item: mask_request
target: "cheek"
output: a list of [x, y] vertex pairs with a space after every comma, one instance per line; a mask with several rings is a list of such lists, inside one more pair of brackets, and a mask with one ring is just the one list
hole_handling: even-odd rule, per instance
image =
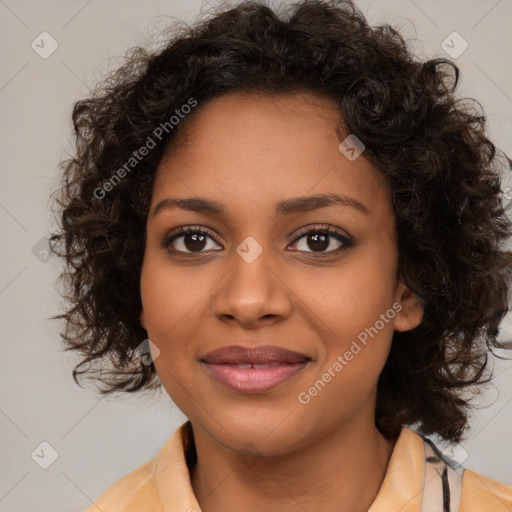
[[[302, 292], [307, 307], [312, 311], [322, 320], [321, 325], [325, 330], [325, 336], [329, 339], [340, 339], [355, 338], [366, 328], [373, 326], [379, 319], [381, 314], [385, 314], [392, 306], [394, 296], [396, 267], [394, 259], [383, 255], [379, 261], [371, 255], [360, 253], [355, 254], [341, 266], [318, 270], [316, 277], [312, 271]], [[391, 325], [385, 327], [378, 330], [392, 331]]]
[[140, 290], [146, 328], [148, 334], [152, 333], [156, 340], [165, 343], [167, 339], [174, 338], [177, 332], [182, 330], [189, 323], [194, 321], [194, 317], [199, 315], [199, 311], [204, 305], [208, 290], [212, 286], [207, 279], [198, 279], [198, 270], [192, 267], [173, 270], [169, 261], [161, 255], [154, 255], [150, 253], [144, 262], [141, 273]]
[[375, 390], [379, 376], [388, 357], [394, 331], [393, 322], [396, 312], [383, 291], [379, 301], [374, 297], [361, 300], [355, 298], [340, 297], [338, 304], [332, 306], [331, 316], [328, 320], [331, 328], [323, 332], [323, 341], [324, 351], [321, 355], [315, 376], [301, 389], [302, 395], [298, 397], [301, 404], [308, 403], [307, 414], [314, 417], [326, 414], [334, 420], [345, 418], [370, 400]]
[[187, 293], [179, 293], [175, 292], [183, 287], [174, 281], [177, 274], [170, 273], [154, 258], [146, 258], [144, 262], [141, 273], [140, 289], [144, 318], [144, 322], [148, 337], [158, 348], [160, 352], [158, 356], [154, 361], [157, 372], [165, 387], [170, 375], [175, 373], [175, 367], [179, 369], [179, 359], [186, 354], [186, 331], [188, 315], [194, 315], [193, 298]]
[[308, 306], [321, 321], [316, 320], [316, 329], [323, 340], [323, 348], [320, 358], [319, 378], [329, 382], [319, 395], [318, 405], [327, 405], [330, 400], [337, 400], [340, 396], [354, 406], [373, 389], [388, 356], [394, 331], [393, 324], [396, 313], [393, 305], [396, 265], [396, 256], [391, 247], [387, 254], [377, 251], [361, 251], [342, 267], [333, 268], [330, 276], [324, 274], [321, 286], [311, 287], [308, 297]]

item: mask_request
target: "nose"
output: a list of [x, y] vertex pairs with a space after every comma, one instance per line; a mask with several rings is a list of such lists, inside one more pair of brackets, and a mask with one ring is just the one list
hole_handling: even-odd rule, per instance
[[214, 314], [224, 322], [238, 323], [246, 329], [254, 329], [280, 321], [289, 316], [292, 310], [293, 300], [291, 288], [283, 272], [279, 270], [277, 262], [272, 259], [271, 249], [264, 249], [254, 240], [249, 237], [231, 253], [228, 264], [230, 269], [214, 291], [213, 306]]

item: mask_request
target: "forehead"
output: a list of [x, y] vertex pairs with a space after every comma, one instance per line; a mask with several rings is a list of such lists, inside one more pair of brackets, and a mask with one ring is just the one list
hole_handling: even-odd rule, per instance
[[308, 91], [289, 93], [268, 93], [246, 91], [242, 92], [232, 92], [201, 104], [184, 120], [181, 132], [169, 146], [166, 157], [181, 151], [190, 151], [192, 146], [223, 143], [223, 149], [227, 149], [229, 141], [234, 146], [248, 149], [258, 144], [261, 149], [289, 144], [292, 138], [309, 139], [311, 144], [317, 143], [320, 137], [330, 135], [340, 138], [343, 123], [337, 103], [333, 100]]
[[344, 128], [340, 110], [335, 101], [309, 92], [273, 95], [253, 93], [231, 93], [198, 106], [189, 119], [185, 119], [183, 129], [179, 136], [169, 147], [157, 171], [153, 194], [153, 204], [169, 195], [186, 197], [195, 196], [208, 197], [227, 204], [227, 210], [259, 210], [266, 206], [274, 208], [279, 199], [309, 195], [339, 193], [370, 206], [382, 214], [390, 209], [390, 192], [381, 173], [362, 154], [351, 162], [339, 149], [340, 142], [350, 135]]

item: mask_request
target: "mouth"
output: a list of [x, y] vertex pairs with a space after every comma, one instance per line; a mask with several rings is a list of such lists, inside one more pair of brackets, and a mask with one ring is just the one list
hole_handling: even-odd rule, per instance
[[233, 390], [244, 393], [260, 393], [265, 392], [291, 380], [305, 368], [312, 359], [303, 354], [278, 347], [268, 345], [250, 349], [240, 346], [231, 346], [218, 349], [201, 357], [200, 361], [208, 371], [209, 375], [222, 384]]

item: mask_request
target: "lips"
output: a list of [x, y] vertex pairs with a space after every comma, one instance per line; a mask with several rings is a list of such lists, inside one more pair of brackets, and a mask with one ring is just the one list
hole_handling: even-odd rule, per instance
[[219, 382], [233, 390], [244, 393], [260, 393], [268, 391], [285, 382], [290, 380], [303, 370], [311, 359], [306, 355], [279, 347], [267, 345], [255, 348], [247, 348], [240, 346], [234, 346], [224, 347], [208, 353], [199, 359], [207, 369], [209, 375]]
[[223, 347], [208, 353], [200, 359], [205, 362], [213, 364], [260, 365], [272, 365], [283, 363], [290, 363], [288, 364], [300, 363], [311, 359], [303, 354], [275, 346], [266, 345], [254, 348], [247, 348], [240, 346], [233, 346]]

